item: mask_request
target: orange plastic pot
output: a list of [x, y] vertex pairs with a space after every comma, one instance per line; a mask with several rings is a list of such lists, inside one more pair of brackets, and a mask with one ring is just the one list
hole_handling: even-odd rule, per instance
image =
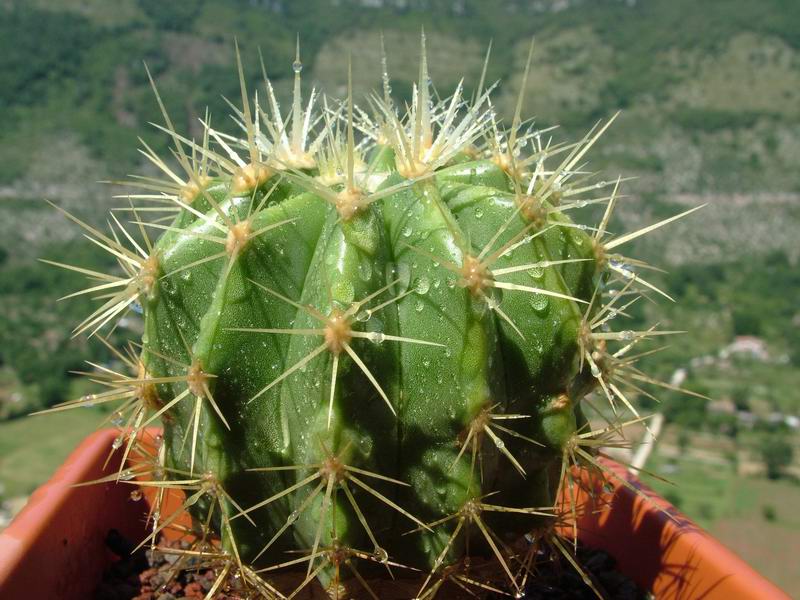
[[[86, 600], [100, 581], [103, 571], [115, 559], [105, 546], [105, 538], [112, 528], [132, 539], [142, 539], [145, 534], [147, 503], [130, 499], [131, 486], [111, 483], [77, 487], [73, 485], [114, 473], [119, 467], [121, 452], [116, 452], [105, 465], [116, 431], [104, 430], [89, 436], [72, 454], [50, 480], [35, 492], [23, 510], [0, 536], [0, 599], [31, 599]], [[583, 492], [578, 501], [586, 503], [578, 522], [578, 537], [588, 545], [605, 549], [617, 559], [620, 569], [659, 600], [731, 600], [736, 599], [787, 600], [788, 596], [632, 476], [620, 464], [605, 462], [620, 479], [612, 479], [610, 487], [596, 489], [593, 499]], [[624, 485], [622, 479], [647, 494], [647, 500]], [[604, 509], [610, 501], [612, 509]]]
[[589, 546], [604, 549], [616, 558], [619, 569], [630, 577], [642, 588], [651, 591], [657, 600], [788, 600], [789, 596], [753, 569], [746, 563], [631, 474], [625, 467], [611, 460], [601, 459], [614, 475], [608, 479], [611, 489], [596, 488], [593, 498], [584, 492], [578, 492], [576, 500], [583, 507], [577, 524], [579, 538]]

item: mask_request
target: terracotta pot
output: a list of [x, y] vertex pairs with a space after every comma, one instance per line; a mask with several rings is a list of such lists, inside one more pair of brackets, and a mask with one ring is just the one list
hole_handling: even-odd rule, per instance
[[[102, 572], [115, 558], [104, 546], [108, 530], [115, 529], [131, 539], [141, 539], [145, 534], [146, 502], [130, 499], [131, 486], [112, 483], [75, 487], [79, 483], [99, 478], [118, 470], [121, 452], [116, 452], [105, 465], [111, 444], [117, 432], [103, 429], [84, 440], [51, 479], [34, 493], [23, 510], [0, 536], [0, 599], [31, 599], [86, 600], [101, 579]], [[588, 503], [578, 523], [579, 538], [588, 544], [609, 551], [618, 561], [620, 569], [644, 588], [653, 592], [658, 600], [686, 599], [725, 600], [739, 599], [786, 600], [788, 596], [632, 476], [620, 464], [604, 461], [619, 478], [611, 481], [611, 489], [597, 489], [594, 500], [583, 493], [580, 500]], [[624, 485], [623, 480], [647, 494], [647, 500]], [[614, 509], [594, 511], [590, 509], [610, 502]]]

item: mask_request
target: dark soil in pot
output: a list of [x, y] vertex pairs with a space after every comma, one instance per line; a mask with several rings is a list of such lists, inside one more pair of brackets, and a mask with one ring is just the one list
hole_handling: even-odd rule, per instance
[[[183, 599], [202, 600], [214, 583], [217, 574], [213, 569], [184, 570], [176, 576], [173, 566], [177, 557], [143, 548], [132, 554], [135, 545], [113, 530], [107, 536], [107, 546], [120, 558], [106, 572], [94, 595], [94, 600], [178, 600]], [[537, 557], [535, 576], [531, 576], [520, 598], [526, 600], [596, 600], [598, 596], [560, 553], [544, 551]], [[605, 551], [590, 548], [578, 543], [576, 560], [603, 598], [625, 600], [645, 600], [651, 596], [639, 588], [629, 577], [617, 570], [615, 559]], [[215, 596], [216, 600], [240, 600], [247, 597], [235, 589], [227, 589]], [[179, 542], [169, 542], [162, 540], [160, 546], [178, 549], [186, 547]], [[515, 597], [511, 594], [489, 594], [486, 600], [498, 600]], [[438, 597], [448, 599], [448, 593], [444, 590]]]

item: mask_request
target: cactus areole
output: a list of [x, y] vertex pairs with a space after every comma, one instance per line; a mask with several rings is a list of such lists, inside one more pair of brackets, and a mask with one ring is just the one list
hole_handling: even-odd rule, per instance
[[[118, 258], [122, 275], [87, 272], [100, 305], [76, 330], [100, 337], [131, 307], [142, 307], [143, 340], [116, 354], [132, 372], [103, 374], [108, 391], [66, 404], [121, 400], [117, 446], [134, 453], [146, 428], [160, 419], [165, 431], [157, 455], [136, 472], [142, 485], [182, 489], [195, 524], [193, 548], [219, 564], [216, 591], [236, 577], [256, 596], [281, 597], [317, 581], [333, 595], [356, 589], [374, 597], [368, 579], [418, 577], [417, 597], [432, 597], [445, 584], [520, 592], [538, 543], [570, 549], [556, 534], [571, 517], [556, 501], [560, 487], [571, 485], [570, 467], [600, 470], [594, 456], [625, 422], [640, 418], [627, 396], [652, 381], [635, 368], [627, 350], [665, 330], [630, 331], [615, 327], [640, 290], [663, 293], [638, 275], [640, 263], [618, 254], [620, 246], [683, 215], [616, 237], [607, 231], [621, 179], [595, 182], [584, 167], [587, 152], [611, 122], [599, 125], [576, 143], [552, 144], [547, 133], [521, 119], [522, 92], [513, 119], [504, 124], [494, 110], [482, 77], [470, 102], [459, 88], [442, 101], [432, 99], [423, 42], [420, 77], [403, 109], [393, 100], [384, 61], [384, 91], [370, 96], [371, 114], [354, 106], [351, 91], [345, 101], [303, 99], [297, 55], [292, 109], [283, 115], [265, 72], [259, 96], [248, 95], [240, 60], [241, 107], [233, 110], [239, 130], [222, 134], [205, 118], [203, 139], [190, 140], [176, 131], [156, 91], [176, 160], [165, 161], [145, 145], [143, 153], [164, 177], [134, 179], [129, 208], [113, 213], [111, 234], [79, 221], [94, 242]], [[581, 410], [589, 393], [606, 399], [613, 424], [592, 431]], [[284, 570], [300, 572], [298, 587], [280, 591], [271, 577]], [[176, 518], [154, 507], [152, 537]], [[588, 228], [576, 217], [589, 204], [601, 220]], [[476, 556], [492, 563], [492, 574], [475, 572]], [[131, 471], [115, 476], [130, 483]]]

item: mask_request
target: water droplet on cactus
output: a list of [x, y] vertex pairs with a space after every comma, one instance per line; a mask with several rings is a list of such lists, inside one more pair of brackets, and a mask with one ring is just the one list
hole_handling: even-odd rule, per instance
[[397, 281], [395, 286], [394, 293], [398, 295], [408, 290], [411, 279], [411, 271], [407, 263], [397, 263], [392, 279]]
[[483, 209], [479, 207], [475, 209], [475, 218], [477, 219], [481, 219], [484, 213]]
[[620, 333], [621, 340], [622, 339], [628, 341], [633, 340], [634, 336], [634, 332], [629, 330], [625, 330]]
[[370, 309], [366, 309], [357, 313], [356, 318], [357, 322], [365, 322], [369, 320], [372, 316], [372, 312]]
[[535, 311], [540, 312], [546, 310], [549, 304], [549, 301], [547, 296], [540, 294], [534, 294], [531, 300], [531, 305]]
[[544, 268], [541, 266], [537, 266], [528, 270], [527, 272], [529, 276], [535, 279], [541, 279], [544, 275]]
[[592, 376], [596, 378], [600, 378], [602, 374], [600, 369], [599, 368], [595, 363], [591, 363], [591, 367], [590, 368]]
[[424, 308], [424, 304], [421, 300], [417, 300], [415, 304], [415, 311], [418, 312], [422, 312]]
[[118, 412], [115, 412], [111, 420], [111, 424], [116, 427], [120, 427], [124, 422], [124, 416], [121, 412], [117, 411]]
[[300, 511], [294, 510], [289, 515], [287, 519], [287, 523], [292, 523], [296, 522], [300, 515]]
[[143, 496], [142, 492], [138, 489], [136, 489], [130, 492], [130, 499], [135, 502], [141, 500]]
[[385, 335], [381, 332], [375, 331], [377, 332], [371, 332], [367, 335], [369, 340], [376, 344], [381, 344], [386, 340]]
[[402, 230], [402, 235], [407, 238], [411, 236], [413, 232], [412, 228], [408, 225], [406, 225]]
[[113, 440], [112, 444], [112, 448], [116, 450], [117, 449], [118, 449], [122, 446], [124, 441], [123, 436], [118, 436]]
[[300, 74], [303, 68], [302, 62], [298, 61], [294, 61], [292, 64], [292, 68], [295, 74]]
[[129, 481], [133, 479], [134, 479], [135, 475], [133, 471], [129, 469], [126, 469], [119, 473], [119, 480], [124, 481]]
[[487, 294], [485, 297], [486, 304], [489, 309], [493, 310], [499, 307], [500, 303], [499, 299], [497, 298], [495, 294]]
[[416, 292], [421, 295], [425, 295], [430, 288], [430, 280], [426, 277], [422, 277], [418, 278], [416, 285]]
[[375, 557], [379, 562], [383, 564], [387, 563], [389, 558], [386, 550], [380, 547], [376, 547], [374, 553]]
[[370, 260], [367, 258], [365, 258], [359, 262], [358, 272], [361, 279], [366, 282], [370, 281], [372, 277], [372, 266]]

